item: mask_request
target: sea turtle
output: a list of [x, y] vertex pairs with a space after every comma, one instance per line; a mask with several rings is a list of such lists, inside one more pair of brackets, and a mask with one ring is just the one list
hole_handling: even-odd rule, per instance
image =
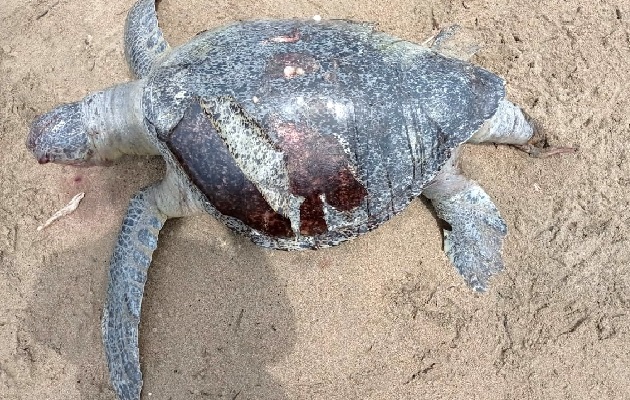
[[501, 77], [441, 50], [451, 31], [440, 33], [431, 46], [411, 43], [376, 31], [372, 25], [339, 20], [263, 20], [240, 22], [202, 33], [181, 47], [169, 48], [158, 26], [154, 0], [138, 0], [129, 13], [125, 29], [125, 56], [137, 80], [90, 94], [80, 101], [60, 106], [34, 120], [26, 143], [40, 163], [99, 165], [125, 154], [162, 155], [168, 168], [164, 180], [140, 190], [131, 200], [111, 261], [107, 299], [101, 326], [112, 384], [120, 399], [139, 399], [142, 384], [138, 347], [138, 329], [142, 296], [158, 234], [167, 218], [209, 213], [262, 246], [279, 249], [315, 249], [334, 245], [372, 230], [405, 208], [412, 199], [422, 194], [431, 201], [439, 218], [449, 223], [444, 230], [444, 250], [455, 267], [474, 291], [485, 291], [491, 276], [502, 269], [501, 249], [507, 228], [495, 205], [481, 187], [461, 174], [457, 164], [458, 147], [464, 143], [505, 143], [539, 151], [532, 143], [536, 127], [519, 108], [507, 100]]

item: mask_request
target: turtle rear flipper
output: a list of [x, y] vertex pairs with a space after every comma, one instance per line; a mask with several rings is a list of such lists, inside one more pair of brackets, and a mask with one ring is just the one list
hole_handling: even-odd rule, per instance
[[155, 0], [140, 0], [135, 3], [129, 12], [126, 20], [124, 36], [124, 43], [126, 60], [133, 74], [138, 78], [142, 78], [148, 75], [151, 69], [158, 59], [168, 52], [170, 47], [164, 38], [162, 31], [159, 27], [158, 23]]
[[436, 35], [435, 35], [426, 40], [424, 43], [429, 46], [432, 50], [451, 57], [466, 61], [470, 60], [481, 48], [472, 38], [468, 37], [466, 30], [462, 30], [461, 26], [457, 25], [451, 25], [441, 29]]
[[139, 399], [142, 385], [142, 375], [140, 369], [138, 343], [138, 325], [140, 321], [141, 302], [153, 251], [156, 250], [158, 234], [168, 216], [159, 211], [156, 201], [157, 184], [142, 190], [132, 198], [118, 238], [110, 264], [109, 277], [109, 284], [102, 322], [103, 339], [108, 363], [111, 381], [115, 391], [120, 399]]
[[423, 190], [423, 195], [431, 200], [438, 217], [450, 224], [450, 229], [444, 228], [444, 250], [449, 259], [471, 288], [478, 292], [486, 292], [491, 276], [499, 272], [504, 268], [501, 256], [503, 241], [507, 233], [507, 227], [497, 208], [490, 198], [478, 184], [462, 175], [455, 163], [456, 154], [452, 159], [445, 165], [438, 176]]

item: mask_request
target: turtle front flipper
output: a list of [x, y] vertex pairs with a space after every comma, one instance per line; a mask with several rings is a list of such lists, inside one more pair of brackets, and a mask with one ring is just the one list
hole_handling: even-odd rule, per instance
[[449, 161], [442, 169], [437, 177], [423, 190], [423, 195], [431, 200], [438, 217], [450, 224], [450, 229], [444, 228], [444, 250], [452, 263], [471, 288], [478, 292], [486, 292], [491, 276], [503, 270], [503, 262], [501, 256], [503, 241], [507, 233], [507, 227], [497, 208], [490, 198], [478, 184], [462, 175], [456, 164], [456, 154]]
[[170, 48], [163, 35], [158, 23], [155, 0], [138, 0], [133, 6], [129, 12], [126, 20], [124, 38], [125, 55], [130, 69], [137, 78], [141, 78], [147, 76], [153, 66]]
[[140, 320], [141, 304], [149, 266], [151, 262], [152, 254], [156, 248], [159, 231], [168, 217], [158, 209], [156, 195], [159, 189], [159, 185], [153, 185], [142, 190], [132, 198], [119, 235], [110, 264], [107, 300], [104, 310], [102, 325], [103, 338], [111, 382], [117, 395], [120, 400], [139, 400], [143, 378], [140, 370], [138, 341], [138, 327]]

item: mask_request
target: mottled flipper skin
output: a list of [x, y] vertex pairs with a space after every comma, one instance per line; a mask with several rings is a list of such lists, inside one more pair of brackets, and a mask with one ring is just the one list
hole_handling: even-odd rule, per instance
[[142, 297], [153, 252], [157, 246], [158, 235], [167, 217], [157, 207], [155, 197], [159, 186], [155, 185], [142, 190], [132, 198], [119, 235], [110, 264], [109, 277], [109, 284], [102, 322], [103, 340], [112, 384], [119, 400], [139, 400], [142, 386], [142, 377], [139, 360], [138, 335]]
[[134, 4], [129, 12], [126, 20], [124, 37], [125, 45], [125, 55], [129, 66], [134, 75], [138, 78], [146, 77], [159, 58], [163, 56], [170, 48], [168, 44], [165, 40], [162, 32], [158, 25], [156, 10], [156, 2], [153, 0], [140, 0]]
[[488, 195], [477, 183], [463, 176], [456, 164], [456, 153], [451, 160], [443, 167], [436, 179], [425, 188], [423, 195], [431, 200], [438, 217], [449, 224], [450, 228], [444, 228], [444, 250], [449, 259], [470, 287], [477, 292], [485, 292], [488, 288], [490, 277], [504, 269], [501, 255], [503, 242], [507, 232], [507, 227], [497, 208]]

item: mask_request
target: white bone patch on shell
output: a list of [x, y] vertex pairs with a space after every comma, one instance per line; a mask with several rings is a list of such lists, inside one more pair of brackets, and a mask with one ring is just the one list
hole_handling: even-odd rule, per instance
[[271, 140], [263, 130], [243, 113], [240, 104], [230, 97], [220, 97], [207, 102], [202, 101], [202, 108], [212, 119], [217, 131], [245, 176], [256, 186], [273, 210], [289, 219], [294, 232], [300, 232], [300, 205], [304, 201], [303, 197], [291, 194], [288, 172], [284, 153], [276, 149]]

